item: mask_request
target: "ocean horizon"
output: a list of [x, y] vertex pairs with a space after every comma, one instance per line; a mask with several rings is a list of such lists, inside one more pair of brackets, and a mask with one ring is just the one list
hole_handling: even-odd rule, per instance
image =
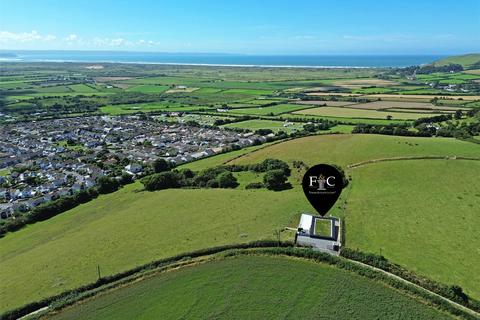
[[7, 62], [69, 62], [92, 63], [127, 63], [150, 64], [185, 65], [256, 67], [278, 67], [333, 68], [374, 68], [405, 67], [415, 65], [427, 64], [444, 57], [443, 55], [259, 55], [237, 54], [195, 53], [173, 53], [139, 52], [103, 51], [48, 51], [0, 50], [0, 61]]

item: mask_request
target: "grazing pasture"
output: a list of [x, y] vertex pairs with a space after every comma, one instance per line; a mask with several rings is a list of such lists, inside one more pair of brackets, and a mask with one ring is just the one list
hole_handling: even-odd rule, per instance
[[441, 138], [405, 137], [381, 135], [353, 134], [345, 134], [341, 135], [325, 135], [305, 137], [271, 145], [228, 162], [230, 164], [237, 164], [257, 163], [266, 158], [277, 158], [291, 163], [295, 160], [302, 160], [310, 166], [320, 162], [333, 163], [343, 166], [364, 161], [389, 157], [427, 156], [457, 156], [480, 157], [480, 146], [471, 143], [448, 138]]
[[[478, 177], [480, 170], [480, 161], [454, 160], [410, 160], [404, 161], [386, 162], [368, 165], [351, 170], [353, 186], [349, 195], [346, 214], [348, 223], [347, 246], [382, 255], [414, 272], [428, 276], [443, 283], [460, 285], [468, 294], [480, 299], [480, 272], [472, 272], [472, 267], [480, 264], [480, 257], [477, 253], [480, 246], [480, 234], [475, 231], [480, 222], [478, 211], [480, 207], [480, 184]], [[480, 146], [472, 146], [472, 150], [477, 150], [480, 157]]]

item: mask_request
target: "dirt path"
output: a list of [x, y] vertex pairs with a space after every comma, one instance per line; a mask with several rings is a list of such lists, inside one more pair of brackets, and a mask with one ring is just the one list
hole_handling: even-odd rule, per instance
[[348, 165], [346, 169], [351, 169], [367, 165], [381, 162], [394, 161], [417, 160], [463, 160], [480, 161], [480, 157], [473, 157], [453, 156], [413, 156], [409, 157], [396, 157], [386, 158], [374, 159]]

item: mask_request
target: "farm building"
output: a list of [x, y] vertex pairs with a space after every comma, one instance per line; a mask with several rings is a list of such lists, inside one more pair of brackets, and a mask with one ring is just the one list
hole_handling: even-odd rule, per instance
[[306, 246], [314, 248], [314, 249], [324, 251], [338, 255], [341, 246], [340, 231], [340, 220], [333, 217], [324, 218], [324, 217], [313, 216], [308, 214], [302, 214], [300, 220], [295, 239], [296, 244], [300, 246]]

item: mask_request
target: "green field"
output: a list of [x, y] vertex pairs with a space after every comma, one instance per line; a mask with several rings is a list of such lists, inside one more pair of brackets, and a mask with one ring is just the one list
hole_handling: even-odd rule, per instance
[[[480, 216], [477, 211], [480, 206], [480, 182], [478, 178], [480, 171], [480, 161], [454, 160], [410, 160], [371, 164], [351, 170], [354, 183], [349, 196], [346, 215], [348, 223], [347, 246], [365, 251], [381, 254], [411, 270], [447, 284], [458, 284], [476, 298], [480, 298], [480, 273], [472, 271], [472, 267], [480, 264], [480, 256], [476, 253], [480, 247], [480, 235], [475, 228], [480, 225]], [[473, 146], [479, 151], [480, 146]]]
[[[480, 205], [480, 186], [475, 180], [478, 175], [480, 161], [467, 161], [419, 160], [425, 167], [415, 165], [418, 161], [406, 160], [371, 165], [351, 170], [353, 178], [351, 193], [349, 193], [347, 211], [337, 213], [348, 218], [347, 246], [354, 248], [359, 247], [364, 251], [380, 253], [405, 266], [444, 283], [459, 284], [475, 297], [480, 297], [480, 291], [471, 281], [471, 273], [468, 266], [474, 265], [479, 262], [478, 258], [471, 255], [480, 245], [480, 238], [476, 236], [472, 226], [480, 224], [474, 213]], [[448, 139], [410, 138], [381, 136], [351, 135], [338, 135], [325, 137], [308, 137], [277, 144], [239, 158], [231, 163], [254, 163], [267, 157], [279, 158], [291, 162], [299, 158], [311, 165], [318, 163], [335, 163], [343, 166], [368, 160], [390, 157], [431, 156], [461, 156], [480, 157], [480, 145]], [[416, 182], [415, 201], [404, 202], [404, 199], [411, 199], [409, 186], [406, 182], [402, 184], [399, 177], [391, 177], [386, 174], [398, 166], [402, 167], [405, 180], [428, 174], [423, 182]], [[465, 187], [470, 186], [470, 191], [463, 190], [449, 196], [446, 190], [451, 190], [451, 184], [460, 171], [467, 174], [457, 179], [457, 183]], [[466, 250], [458, 250], [445, 242], [445, 237], [451, 236], [452, 232], [460, 240], [459, 247], [465, 245]], [[357, 172], [366, 171], [373, 174], [377, 167], [384, 166], [384, 175], [377, 179], [366, 174], [357, 176]], [[415, 250], [417, 236], [422, 238], [425, 245], [420, 256]], [[444, 175], [450, 180], [440, 189], [438, 177]], [[355, 197], [367, 201], [364, 206], [354, 206]], [[369, 224], [361, 219], [365, 213], [377, 223]], [[452, 171], [454, 175], [440, 170], [442, 162], [451, 167], [443, 167], [447, 171]], [[453, 254], [459, 254], [458, 259], [450, 259]], [[369, 206], [374, 204], [379, 207], [375, 211]], [[367, 233], [374, 240], [368, 241]], [[397, 213], [390, 217], [389, 211]], [[425, 219], [417, 221], [419, 215]], [[391, 199], [384, 202], [377, 199]], [[439, 219], [448, 215], [449, 219]], [[387, 235], [395, 235], [395, 240]], [[459, 207], [459, 201], [465, 205]], [[461, 258], [462, 263], [457, 262]]]
[[140, 184], [134, 184], [90, 202], [43, 222], [36, 223], [1, 239], [0, 254], [0, 297], [0, 312], [96, 280], [98, 264], [106, 275], [129, 269], [156, 259], [173, 256], [179, 253], [225, 244], [247, 242], [258, 239], [274, 239], [274, 232], [294, 223], [301, 211], [307, 210], [309, 206], [295, 190], [276, 192], [265, 190], [236, 190], [214, 189], [190, 190], [167, 190], [155, 192], [139, 192]]
[[68, 88], [69, 88], [75, 92], [82, 93], [95, 93], [99, 91], [94, 88], [93, 89], [93, 85], [77, 84], [73, 85], [68, 86]]
[[440, 115], [432, 113], [427, 114], [423, 113], [405, 112], [398, 112], [380, 111], [374, 110], [358, 109], [343, 107], [319, 107], [315, 108], [297, 111], [295, 112], [296, 114], [335, 117], [359, 118], [385, 119], [389, 116], [396, 120], [413, 120], [424, 117], [431, 116]]
[[269, 118], [274, 119], [295, 119], [299, 121], [307, 122], [311, 120], [323, 120], [321, 119], [334, 121], [345, 122], [351, 124], [360, 124], [358, 123], [365, 124], [379, 125], [398, 124], [403, 124], [411, 122], [410, 120], [397, 120], [393, 119], [391, 120], [376, 118], [378, 119], [370, 118], [353, 118], [333, 116], [320, 116], [305, 114], [298, 114], [294, 112], [275, 116]]
[[206, 108], [207, 107], [195, 106], [184, 106], [176, 103], [162, 102], [152, 102], [150, 103], [122, 104], [116, 105], [109, 105], [101, 107], [100, 110], [101, 112], [106, 113], [110, 115], [116, 115], [133, 113], [142, 112], [163, 111], [174, 112], [179, 112], [196, 111], [200, 109]]
[[148, 93], [154, 93], [154, 94], [158, 93], [162, 93], [169, 89], [169, 87], [167, 86], [153, 85], [136, 85], [138, 86], [133, 86], [126, 89], [127, 92], [131, 92]]
[[265, 120], [246, 120], [248, 121], [237, 122], [229, 124], [222, 126], [228, 128], [235, 128], [248, 129], [254, 131], [258, 129], [270, 129], [275, 132], [282, 131], [291, 132], [303, 129], [303, 123], [290, 123], [284, 127], [285, 123], [281, 121]]
[[[103, 274], [108, 275], [157, 259], [197, 249], [260, 239], [274, 238], [274, 232], [286, 226], [296, 226], [300, 212], [312, 212], [310, 205], [306, 202], [295, 174], [290, 180], [295, 188], [280, 192], [261, 190], [232, 190], [214, 189], [192, 190], [167, 190], [155, 192], [140, 192], [139, 184], [130, 185], [117, 192], [99, 198], [46, 221], [34, 224], [1, 239], [0, 256], [0, 284], [0, 295], [5, 298], [0, 301], [0, 312], [95, 280], [97, 264], [101, 266]], [[242, 154], [247, 154], [233, 163], [257, 163], [266, 158], [279, 158], [289, 161], [302, 160], [310, 165], [324, 162], [345, 165], [362, 161], [387, 157], [436, 155], [479, 156], [479, 145], [446, 138], [416, 138], [368, 135], [352, 135], [344, 134], [307, 137], [265, 147], [257, 146], [201, 160], [184, 166], [198, 169], [220, 164]], [[420, 273], [451, 285], [452, 266], [443, 262], [451, 255], [438, 256], [434, 263], [430, 258], [440, 250], [450, 253], [449, 241], [440, 243], [441, 248], [433, 250], [429, 246], [422, 248], [422, 253], [399, 251], [397, 257], [389, 246], [374, 241], [378, 228], [372, 228], [372, 245], [357, 244], [368, 251], [377, 252], [382, 248], [382, 253], [394, 261], [411, 267], [411, 257], [416, 255]], [[448, 235], [459, 230], [450, 226], [446, 231], [444, 221], [431, 220], [430, 228], [417, 227], [416, 223], [395, 225], [396, 230], [405, 234], [397, 241], [409, 241], [415, 236], [431, 237], [436, 245], [440, 231]], [[409, 216], [418, 214], [417, 202], [404, 201], [406, 190], [398, 190], [385, 195], [386, 199], [398, 196], [389, 208], [396, 212], [408, 211]], [[444, 192], [437, 192], [433, 185], [443, 173], [433, 169], [428, 184], [421, 186], [427, 204], [450, 199]], [[363, 173], [364, 167], [353, 169], [352, 196], [357, 191], [374, 194], [376, 189], [365, 189], [357, 180], [373, 188], [368, 174], [356, 176], [357, 172]], [[480, 294], [473, 284], [463, 268], [453, 271], [458, 275], [452, 280], [466, 287], [468, 293], [476, 297]], [[365, 225], [349, 222], [347, 232], [347, 246], [355, 247], [354, 233], [363, 232]], [[472, 215], [467, 212], [458, 212], [454, 201], [452, 206], [443, 205], [439, 214], [448, 214], [459, 219]], [[464, 265], [475, 265], [476, 256], [467, 251], [458, 251]], [[459, 186], [469, 182], [476, 176], [473, 165], [467, 175], [461, 175], [456, 179]], [[471, 229], [463, 229], [465, 239], [473, 241], [470, 245], [480, 247]], [[361, 215], [364, 209], [348, 205], [347, 217]], [[474, 210], [478, 206], [477, 197], [470, 197], [464, 209]], [[332, 214], [344, 217], [344, 213], [339, 204], [332, 209]], [[377, 223], [388, 225], [388, 221], [381, 220], [381, 211], [374, 213], [380, 217]], [[293, 240], [291, 234], [282, 234], [283, 239]], [[424, 172], [425, 168], [412, 171], [417, 175]], [[244, 184], [253, 178], [244, 176]], [[451, 160], [454, 166], [462, 160]], [[437, 160], [431, 160], [434, 169]], [[397, 162], [389, 162], [384, 165], [390, 165]], [[404, 188], [409, 185], [399, 184]]]
[[353, 125], [336, 125], [328, 130], [327, 132], [334, 133], [351, 133], [354, 127]]
[[480, 61], [480, 54], [466, 54], [468, 55], [453, 56], [442, 59], [433, 63], [436, 65], [440, 65], [439, 66], [451, 64], [461, 64], [464, 68], [468, 68], [474, 64], [479, 63]]
[[390, 157], [421, 156], [463, 156], [480, 157], [480, 147], [474, 144], [447, 138], [415, 138], [379, 135], [343, 134], [345, 135], [336, 135], [314, 136], [301, 138], [274, 145], [249, 154], [234, 161], [231, 163], [257, 163], [268, 157], [280, 159], [290, 162], [300, 159], [310, 165], [325, 162], [335, 163], [342, 166], [368, 160]]
[[231, 110], [227, 113], [243, 114], [252, 115], [277, 115], [309, 108], [310, 106], [299, 105], [291, 104], [280, 104], [273, 106], [267, 107], [245, 108], [236, 108]]
[[99, 296], [94, 299], [66, 309], [49, 319], [154, 319], [161, 315], [161, 319], [297, 319], [299, 314], [304, 319], [384, 319], [451, 319], [451, 316], [432, 308], [413, 298], [376, 282], [343, 270], [313, 262], [282, 257], [256, 256], [241, 256], [232, 258], [221, 259], [164, 273]]

